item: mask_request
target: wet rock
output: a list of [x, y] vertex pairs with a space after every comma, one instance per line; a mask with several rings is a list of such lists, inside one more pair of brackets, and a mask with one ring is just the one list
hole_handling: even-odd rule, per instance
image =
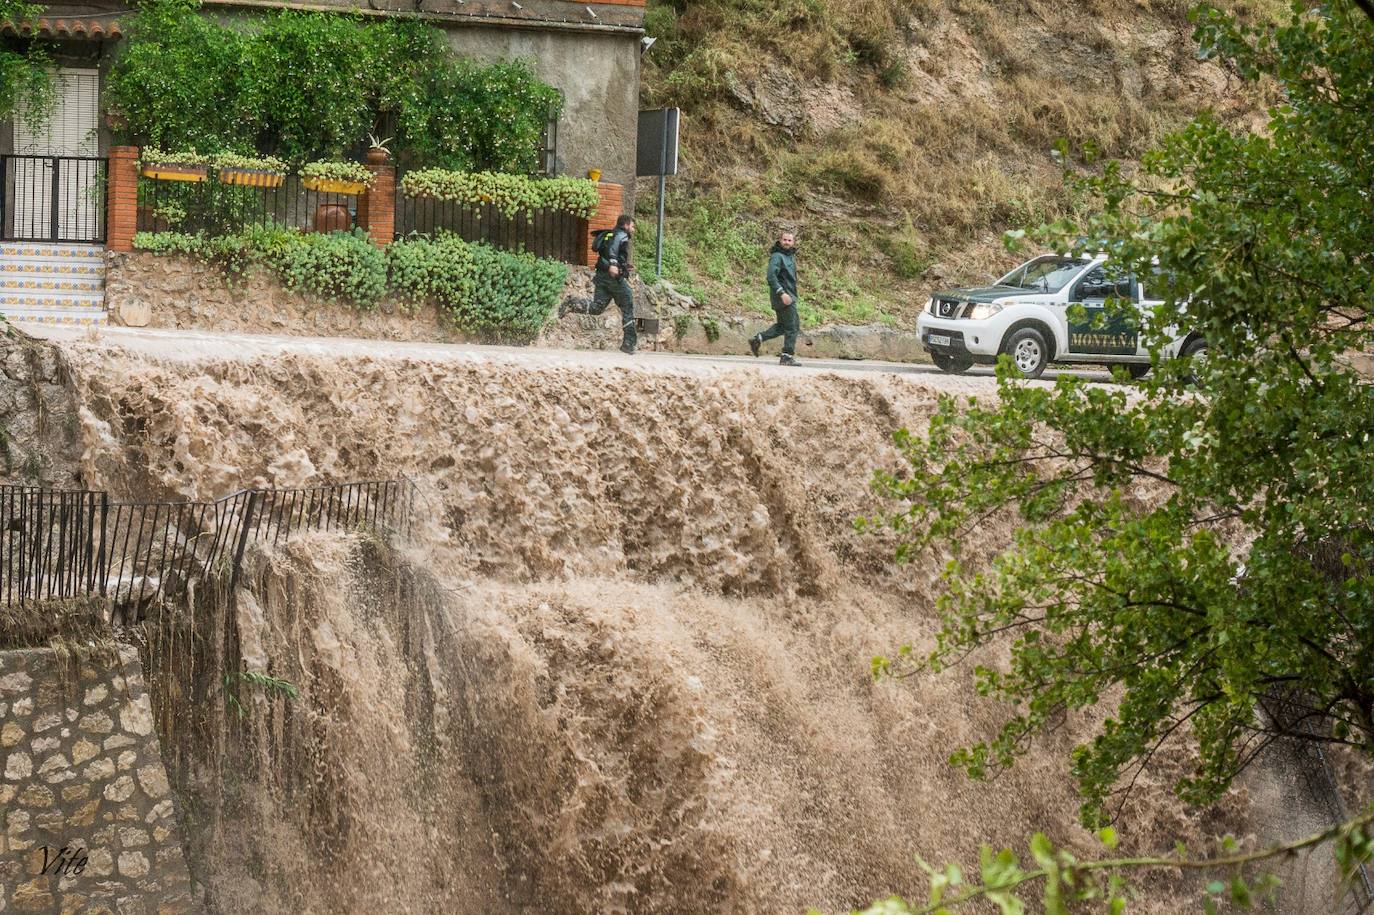
[[16, 780], [27, 778], [32, 774], [33, 768], [32, 760], [26, 752], [17, 751], [8, 755], [4, 771], [5, 779]]
[[133, 778], [127, 775], [120, 777], [106, 787], [103, 792], [105, 799], [117, 803], [122, 803], [131, 797], [136, 788]]

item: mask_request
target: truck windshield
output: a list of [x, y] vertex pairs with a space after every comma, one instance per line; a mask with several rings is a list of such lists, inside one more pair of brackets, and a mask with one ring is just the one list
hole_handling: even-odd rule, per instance
[[998, 284], [1046, 292], [1058, 292], [1072, 280], [1089, 261], [1082, 259], [1047, 256], [1035, 259], [1017, 268], [1000, 280]]

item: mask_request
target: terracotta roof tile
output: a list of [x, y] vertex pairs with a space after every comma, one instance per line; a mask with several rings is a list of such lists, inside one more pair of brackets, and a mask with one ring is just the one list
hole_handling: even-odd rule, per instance
[[61, 18], [57, 19], [39, 18], [36, 27], [30, 22], [15, 23], [11, 21], [0, 22], [0, 32], [27, 37], [91, 39], [117, 39], [123, 36], [122, 26], [116, 21], [109, 21]]

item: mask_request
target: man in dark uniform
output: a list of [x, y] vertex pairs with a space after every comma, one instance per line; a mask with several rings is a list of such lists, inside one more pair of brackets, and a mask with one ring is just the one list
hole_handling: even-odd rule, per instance
[[601, 247], [595, 269], [594, 284], [594, 297], [590, 302], [586, 300], [565, 302], [560, 310], [560, 317], [569, 312], [602, 315], [612, 299], [617, 303], [622, 319], [623, 340], [620, 349], [627, 354], [634, 354], [637, 341], [633, 295], [628, 278], [633, 271], [631, 242], [637, 227], [632, 216], [623, 214], [618, 217], [615, 229], [610, 239]]
[[750, 349], [753, 356], [759, 356], [761, 343], [780, 336], [784, 337], [780, 365], [800, 365], [795, 357], [795, 347], [800, 328], [799, 314], [796, 306], [797, 278], [795, 260], [796, 242], [794, 233], [784, 232], [773, 246], [767, 270], [767, 277], [771, 304], [775, 312], [776, 319], [774, 324], [749, 340]]

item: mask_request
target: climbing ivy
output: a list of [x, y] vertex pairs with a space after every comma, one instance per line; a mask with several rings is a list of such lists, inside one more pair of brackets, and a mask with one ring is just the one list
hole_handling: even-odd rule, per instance
[[[56, 101], [56, 87], [52, 75], [52, 62], [42, 41], [30, 40], [26, 49], [21, 51], [0, 48], [0, 120], [9, 118], [22, 108], [29, 123], [37, 125], [45, 122]], [[19, 0], [0, 0], [0, 23], [35, 21], [44, 7]]]
[[353, 14], [280, 11], [226, 25], [199, 14], [199, 0], [149, 0], [129, 24], [127, 44], [108, 76], [107, 101], [126, 139], [167, 148], [269, 153], [288, 160], [338, 159], [372, 130], [394, 131], [397, 156], [404, 165], [525, 173], [538, 169], [545, 124], [560, 110], [560, 94], [539, 80], [524, 61], [481, 65], [457, 56], [445, 43], [441, 30], [417, 20], [368, 20]]

